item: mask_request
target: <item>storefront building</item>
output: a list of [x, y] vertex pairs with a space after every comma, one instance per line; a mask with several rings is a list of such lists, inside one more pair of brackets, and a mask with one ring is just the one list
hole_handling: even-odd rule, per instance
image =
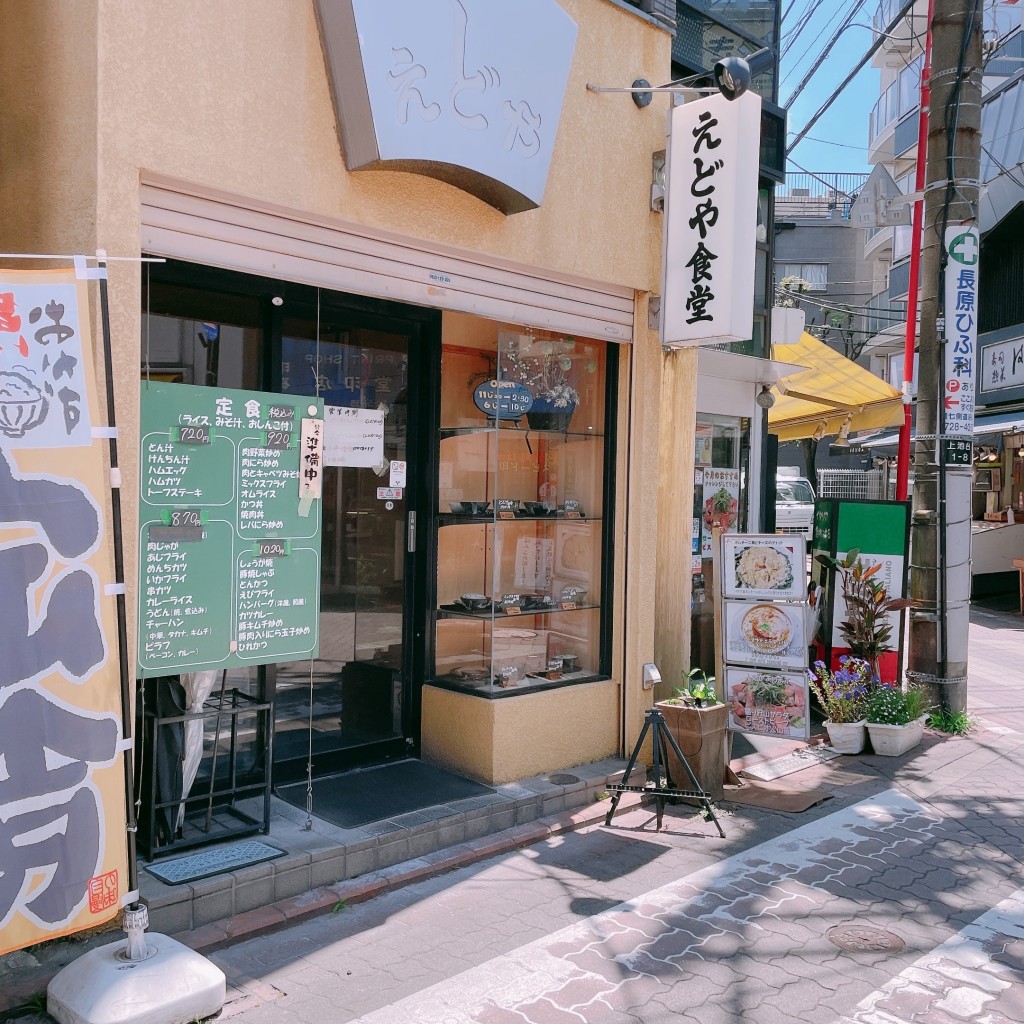
[[[659, 551], [690, 559], [690, 479], [672, 496], [659, 482], [663, 438], [686, 448], [692, 435], [697, 362], [694, 352], [662, 353], [647, 310], [660, 278], [661, 218], [650, 206], [652, 153], [664, 148], [665, 110], [585, 88], [663, 78], [672, 39], [669, 25], [619, 0], [521, 0], [500, 10], [467, 0], [395, 1], [390, 19], [364, 0], [136, 3], [108, 0], [97, 4], [23, 3], [5, 30], [4, 134], [21, 142], [1, 199], [8, 252], [109, 254], [114, 396], [118, 407], [131, 658], [146, 663], [134, 640], [146, 607], [136, 582], [146, 543], [139, 532], [140, 414], [156, 385], [188, 385], [322, 400], [325, 408], [380, 413], [384, 425], [376, 462], [327, 465], [323, 480], [317, 657], [234, 669], [212, 683], [263, 709], [233, 735], [233, 766], [243, 776], [270, 769], [273, 784], [412, 755], [490, 784], [622, 754], [635, 742], [652, 695], [642, 689], [642, 667], [661, 647], [677, 666], [686, 661], [686, 593], [665, 597], [656, 582]], [[157, 716], [154, 688], [176, 684], [174, 700], [194, 712], [211, 693], [187, 679], [150, 673], [138, 697]], [[740, 469], [750, 443], [742, 425], [708, 418], [713, 449]], [[44, 52], [63, 53], [60, 80], [34, 73]], [[514, 395], [533, 397], [530, 417], [515, 415]], [[143, 254], [163, 262], [114, 261]]]

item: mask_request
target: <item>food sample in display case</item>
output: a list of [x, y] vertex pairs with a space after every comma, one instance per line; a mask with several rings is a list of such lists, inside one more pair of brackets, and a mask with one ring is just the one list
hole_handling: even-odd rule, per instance
[[493, 697], [601, 677], [606, 443], [604, 425], [607, 400], [605, 344], [488, 324], [472, 318], [447, 317], [443, 350], [436, 553], [437, 557], [433, 681]]

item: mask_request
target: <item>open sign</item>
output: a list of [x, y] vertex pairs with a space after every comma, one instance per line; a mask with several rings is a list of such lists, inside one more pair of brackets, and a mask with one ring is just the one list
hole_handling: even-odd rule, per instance
[[493, 379], [482, 383], [474, 389], [473, 400], [477, 408], [490, 418], [501, 420], [517, 420], [532, 408], [534, 401], [533, 395], [525, 385], [510, 381], [499, 381]]

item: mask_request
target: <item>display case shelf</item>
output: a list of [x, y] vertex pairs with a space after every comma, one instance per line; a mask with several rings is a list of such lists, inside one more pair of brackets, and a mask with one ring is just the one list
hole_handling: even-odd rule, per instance
[[[596, 342], [499, 329], [491, 339], [477, 337], [442, 348], [442, 386], [438, 451], [438, 490], [433, 535], [437, 572], [433, 594], [433, 684], [492, 697], [505, 696], [600, 678], [603, 659], [602, 625], [607, 617], [603, 596], [607, 446], [604, 432], [608, 403], [607, 346]], [[503, 407], [508, 418], [488, 418], [507, 396], [527, 403], [526, 389], [540, 406], [546, 388], [537, 382], [546, 372], [549, 392], [567, 388], [576, 394], [576, 406], [545, 413], [544, 430], [529, 425], [526, 413], [516, 418], [511, 398]], [[502, 597], [550, 596], [553, 605], [505, 612]], [[460, 605], [461, 595], [478, 595], [485, 607], [476, 610]], [[451, 511], [468, 505], [488, 504], [486, 512]]]

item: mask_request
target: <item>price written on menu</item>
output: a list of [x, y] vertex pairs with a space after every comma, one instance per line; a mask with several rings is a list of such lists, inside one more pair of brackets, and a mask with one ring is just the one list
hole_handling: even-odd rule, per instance
[[318, 654], [320, 531], [319, 477], [322, 472], [322, 403], [313, 399], [178, 384], [148, 383], [142, 388], [139, 525], [138, 669], [140, 677], [304, 659]]

